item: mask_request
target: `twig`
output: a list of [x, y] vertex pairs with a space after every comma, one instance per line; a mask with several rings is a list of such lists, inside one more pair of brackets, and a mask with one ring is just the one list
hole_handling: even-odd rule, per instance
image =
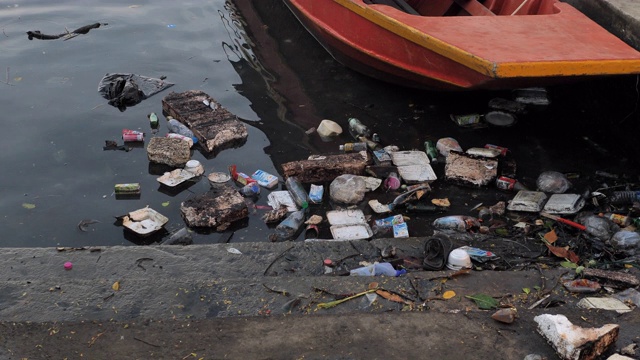
[[500, 240], [505, 241], [512, 242], [519, 245], [523, 247], [529, 251], [532, 251], [529, 248], [522, 244], [516, 241], [508, 239], [502, 239]]
[[528, 309], [531, 310], [538, 306], [548, 298], [552, 295], [551, 294], [547, 294], [547, 295], [543, 297], [539, 300], [530, 306]]
[[139, 341], [143, 343], [154, 347], [158, 348], [162, 347], [159, 345], [153, 344], [139, 338], [135, 337], [133, 337], [133, 339]]
[[277, 290], [270, 288], [266, 285], [263, 282], [263, 287], [272, 292], [280, 294], [286, 296], [290, 295], [289, 294], [287, 291], [283, 290]]
[[266, 275], [269, 270], [277, 260], [279, 260], [283, 255], [295, 247], [293, 246], [291, 246], [276, 257], [269, 265], [265, 270], [263, 275], [267, 276]]
[[95, 342], [98, 338], [104, 334], [104, 332], [100, 333], [96, 334], [98, 335], [93, 336], [90, 342], [88, 347], [91, 347]]

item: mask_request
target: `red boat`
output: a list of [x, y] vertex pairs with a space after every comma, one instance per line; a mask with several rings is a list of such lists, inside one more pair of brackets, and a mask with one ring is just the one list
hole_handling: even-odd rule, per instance
[[410, 87], [451, 90], [486, 89], [510, 89], [522, 87], [551, 85], [555, 83], [601, 76], [640, 74], [640, 53], [568, 4], [552, 0], [283, 0], [307, 29], [339, 62], [364, 74], [386, 81]]

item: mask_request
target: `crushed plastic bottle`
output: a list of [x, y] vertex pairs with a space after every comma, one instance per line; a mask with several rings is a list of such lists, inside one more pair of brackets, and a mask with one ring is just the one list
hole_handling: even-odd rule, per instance
[[447, 229], [461, 231], [465, 231], [480, 227], [480, 223], [478, 219], [470, 216], [460, 215], [452, 215], [438, 218], [433, 221], [433, 226], [438, 229]]
[[285, 183], [286, 187], [294, 201], [297, 205], [303, 209], [305, 209], [308, 207], [310, 199], [308, 194], [302, 185], [296, 177], [292, 176], [286, 179]]
[[350, 270], [350, 276], [378, 276], [380, 275], [397, 277], [401, 275], [406, 273], [406, 269], [397, 270], [389, 263], [376, 263], [374, 264]]
[[293, 212], [278, 225], [275, 230], [275, 233], [271, 234], [269, 238], [272, 242], [279, 242], [283, 241], [292, 240], [296, 237], [304, 222], [305, 218], [305, 210], [299, 210], [294, 212]]
[[349, 118], [348, 121], [348, 125], [350, 134], [354, 137], [354, 139], [358, 140], [360, 139], [358, 138], [363, 136], [367, 138], [370, 138], [371, 133], [370, 129], [359, 120], [360, 119], [354, 118]]
[[186, 126], [177, 120], [172, 117], [168, 116], [167, 118], [168, 122], [168, 128], [170, 132], [179, 134], [188, 137], [192, 139], [194, 144], [198, 142], [197, 138], [196, 138], [191, 130]]

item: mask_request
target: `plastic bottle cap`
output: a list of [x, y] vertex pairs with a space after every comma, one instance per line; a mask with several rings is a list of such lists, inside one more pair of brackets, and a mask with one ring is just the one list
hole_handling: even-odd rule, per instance
[[73, 264], [70, 262], [65, 262], [64, 265], [65, 270], [71, 270], [73, 268]]
[[333, 261], [331, 259], [327, 258], [328, 259], [324, 259], [323, 264], [326, 266], [333, 266]]
[[200, 162], [197, 160], [188, 160], [185, 166], [188, 168], [194, 168], [200, 165]]

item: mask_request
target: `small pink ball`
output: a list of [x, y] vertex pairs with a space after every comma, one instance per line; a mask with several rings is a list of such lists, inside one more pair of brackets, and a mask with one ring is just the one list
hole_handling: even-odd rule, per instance
[[64, 264], [64, 268], [67, 270], [71, 270], [73, 268], [73, 264], [70, 262], [65, 262]]

